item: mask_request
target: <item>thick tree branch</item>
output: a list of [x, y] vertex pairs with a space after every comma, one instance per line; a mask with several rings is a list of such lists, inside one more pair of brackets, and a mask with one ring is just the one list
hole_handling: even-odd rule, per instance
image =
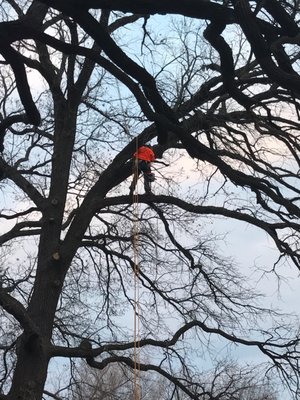
[[21, 123], [28, 124], [30, 123], [27, 114], [19, 114], [15, 115], [9, 116], [3, 119], [0, 123], [0, 152], [3, 152], [4, 148], [4, 139], [6, 131], [11, 126], [16, 123]]
[[5, 59], [10, 65], [13, 71], [16, 80], [16, 84], [17, 88], [21, 101], [23, 105], [28, 119], [28, 123], [37, 126], [40, 124], [40, 114], [38, 110], [32, 97], [25, 69], [18, 52], [8, 45], [2, 42], [0, 51]]
[[33, 334], [39, 332], [36, 326], [28, 315], [27, 311], [21, 303], [13, 297], [7, 293], [5, 289], [0, 286], [0, 304], [6, 312], [10, 314], [19, 322], [21, 326], [27, 334]]
[[[270, 223], [246, 213], [239, 209], [235, 210], [230, 210], [223, 207], [205, 206], [188, 203], [176, 197], [160, 195], [139, 195], [139, 201], [150, 204], [151, 206], [156, 203], [168, 204], [172, 204], [177, 206], [183, 210], [200, 215], [218, 215], [245, 222], [264, 230], [274, 241], [279, 251], [292, 257], [296, 265], [300, 270], [300, 254], [295, 253], [286, 242], [280, 240], [275, 230], [284, 230], [289, 226], [293, 226], [295, 230], [300, 230], [300, 224], [288, 222], [276, 223]], [[108, 197], [97, 202], [97, 211], [108, 206], [126, 204], [128, 203], [128, 196], [120, 196], [118, 197]]]
[[136, 363], [129, 357], [116, 356], [112, 356], [107, 358], [100, 362], [93, 359], [87, 358], [88, 365], [94, 368], [101, 370], [107, 366], [112, 363], [122, 363], [128, 366], [132, 369], [136, 369], [139, 371], [154, 371], [166, 378], [185, 393], [192, 399], [197, 400], [201, 399], [202, 397], [206, 400], [216, 400], [215, 396], [212, 396], [210, 392], [206, 391], [199, 391], [199, 385], [195, 384], [193, 386], [197, 387], [196, 393], [195, 395], [195, 390], [190, 390], [186, 384], [181, 379], [176, 377], [175, 375], [168, 372], [160, 366], [152, 364]]
[[204, 36], [210, 43], [218, 52], [220, 56], [221, 64], [221, 72], [224, 85], [225, 89], [229, 91], [228, 92], [236, 101], [247, 109], [255, 103], [239, 89], [238, 89], [235, 81], [234, 64], [232, 53], [232, 51], [230, 47], [225, 40], [221, 35], [222, 31], [225, 29], [226, 25], [223, 20], [221, 21], [215, 20], [204, 30]]
[[0, 235], [0, 245], [2, 245], [10, 241], [15, 238], [22, 237], [38, 236], [41, 232], [41, 229], [30, 229], [28, 228], [41, 227], [42, 223], [39, 221], [34, 221], [28, 222], [30, 221], [26, 222], [21, 222], [16, 224], [11, 230], [4, 234]]
[[32, 200], [39, 210], [42, 210], [45, 204], [45, 199], [35, 187], [25, 178], [21, 175], [17, 169], [9, 165], [0, 157], [0, 172], [2, 176], [11, 180], [21, 189], [26, 193], [28, 197]]
[[[186, 333], [191, 329], [198, 328], [208, 334], [215, 334], [227, 340], [232, 343], [239, 344], [252, 347], [256, 347], [269, 358], [272, 359], [286, 358], [287, 354], [298, 354], [297, 347], [300, 338], [297, 338], [289, 340], [266, 338], [268, 339], [258, 340], [245, 339], [232, 334], [230, 334], [219, 328], [215, 328], [209, 327], [204, 323], [198, 320], [193, 320], [184, 325], [175, 332], [171, 339], [164, 340], [142, 339], [137, 342], [119, 343], [106, 344], [97, 348], [93, 348], [90, 346], [81, 346], [73, 348], [58, 346], [51, 346], [49, 352], [52, 357], [76, 357], [92, 359], [106, 353], [124, 351], [132, 349], [136, 346], [139, 348], [150, 346], [164, 348], [169, 348], [175, 345], [182, 337]], [[282, 350], [282, 353], [275, 353]]]
[[181, 14], [190, 17], [207, 19], [220, 18], [228, 21], [228, 23], [234, 21], [234, 15], [233, 11], [221, 5], [203, 0], [186, 0], [183, 2], [179, 0], [165, 0], [162, 2], [158, 0], [138, 0], [133, 2], [129, 0], [51, 0], [41, 0], [41, 2], [62, 11], [72, 11], [73, 8], [78, 12], [90, 9], [90, 8], [116, 10], [124, 12], [129, 12], [139, 14]]
[[277, 67], [272, 59], [272, 56], [269, 48], [266, 43], [266, 42], [261, 33], [260, 28], [251, 10], [247, 0], [236, 0], [233, 2], [238, 20], [246, 36], [257, 59], [265, 73], [274, 81], [282, 86], [295, 92], [300, 99], [300, 77], [296, 74], [288, 73]]

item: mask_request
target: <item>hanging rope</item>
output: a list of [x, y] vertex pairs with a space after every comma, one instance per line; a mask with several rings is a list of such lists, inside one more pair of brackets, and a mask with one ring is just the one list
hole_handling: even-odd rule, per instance
[[[140, 227], [139, 214], [140, 216], [138, 192], [135, 193], [133, 193], [133, 214], [134, 218], [133, 225], [133, 244], [134, 278], [134, 377], [133, 400], [141, 400], [140, 370], [140, 306], [139, 299], [140, 295], [139, 290], [139, 235]], [[139, 167], [138, 160], [136, 157], [135, 159], [133, 171], [134, 177], [134, 181], [137, 182], [139, 174]], [[136, 140], [136, 152], [138, 149], [138, 137]]]

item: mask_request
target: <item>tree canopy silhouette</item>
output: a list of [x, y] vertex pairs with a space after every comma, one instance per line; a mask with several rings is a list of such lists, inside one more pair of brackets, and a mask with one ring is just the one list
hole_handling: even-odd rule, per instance
[[[238, 221], [265, 233], [277, 250], [277, 259], [270, 267], [274, 278], [286, 275], [287, 265], [300, 270], [299, 238], [300, 194], [299, 184], [300, 54], [299, 1], [290, 1], [112, 0], [9, 0], [1, 3], [0, 43], [1, 63], [0, 141], [1, 243], [0, 303], [1, 307], [1, 399], [22, 400], [61, 396], [44, 390], [50, 361], [60, 356], [70, 360], [85, 359], [91, 368], [104, 369], [115, 362], [134, 370], [132, 330], [127, 325], [134, 307], [133, 281], [135, 266], [132, 249], [136, 234], [132, 228], [137, 217], [129, 191], [129, 179], [132, 173], [132, 156], [137, 146], [152, 142], [157, 158], [166, 158], [172, 166], [158, 174], [154, 194], [139, 194], [138, 235], [141, 335], [139, 346], [145, 352], [139, 367], [142, 373], [158, 373], [173, 385], [172, 398], [227, 399], [237, 392], [219, 372], [209, 385], [197, 366], [200, 357], [211, 352], [211, 338], [218, 338], [221, 342], [255, 349], [265, 361], [264, 375], [274, 370], [295, 396], [299, 393], [299, 329], [296, 321], [265, 305], [233, 260], [223, 255], [222, 236], [210, 230], [207, 222], [217, 220]], [[192, 175], [190, 188], [180, 172]]]

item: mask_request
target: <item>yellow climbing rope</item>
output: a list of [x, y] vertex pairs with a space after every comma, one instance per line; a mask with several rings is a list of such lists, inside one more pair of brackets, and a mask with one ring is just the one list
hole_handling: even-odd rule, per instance
[[[139, 222], [140, 224], [139, 217], [140, 213], [139, 206], [139, 201], [138, 192], [133, 193], [133, 251], [134, 273], [134, 367], [133, 400], [141, 400], [140, 370], [140, 306], [139, 299], [140, 295], [139, 290], [139, 271], [139, 233], [140, 229]], [[139, 167], [137, 158], [135, 158], [134, 169], [133, 168], [134, 177], [134, 181], [137, 182], [139, 173]], [[136, 141], [136, 152], [138, 149], [138, 138]]]

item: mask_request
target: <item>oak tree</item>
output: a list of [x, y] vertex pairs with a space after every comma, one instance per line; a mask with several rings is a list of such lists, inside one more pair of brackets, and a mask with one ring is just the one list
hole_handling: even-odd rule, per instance
[[[299, 1], [282, 1], [126, 0], [5, 0], [0, 5], [1, 100], [0, 104], [1, 274], [0, 298], [1, 312], [1, 399], [14, 400], [41, 399], [43, 395], [55, 398], [45, 386], [52, 359], [85, 360], [91, 368], [102, 370], [116, 363], [143, 374], [158, 373], [172, 385], [171, 398], [226, 399], [227, 393], [218, 384], [215, 391], [205, 381], [202, 369], [209, 355], [212, 364], [220, 362], [212, 354], [216, 341], [224, 345], [252, 349], [265, 361], [263, 375], [274, 371], [296, 397], [299, 392], [299, 331], [297, 321], [268, 306], [231, 257], [224, 253], [224, 236], [210, 228], [211, 221], [237, 221], [267, 235], [277, 252], [277, 260], [269, 266], [273, 279], [287, 276], [290, 266], [296, 270], [300, 267], [299, 240], [299, 130], [300, 126], [299, 27]], [[132, 157], [136, 147], [151, 142], [157, 158], [166, 160], [171, 166], [158, 171], [152, 194], [131, 197], [128, 190], [132, 172]], [[134, 340], [131, 324], [134, 315], [139, 317], [139, 334]], [[141, 354], [136, 362], [134, 355], [137, 345]]]

